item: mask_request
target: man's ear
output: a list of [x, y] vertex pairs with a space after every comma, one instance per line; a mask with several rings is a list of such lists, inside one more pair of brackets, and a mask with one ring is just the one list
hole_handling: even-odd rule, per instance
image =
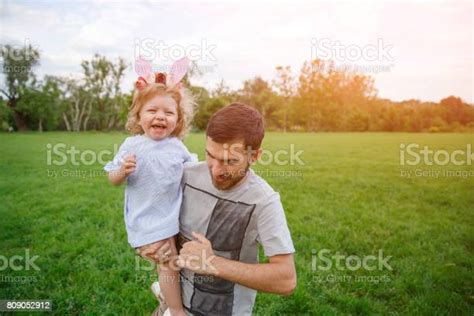
[[260, 148], [256, 150], [254, 150], [252, 151], [252, 155], [251, 155], [249, 163], [252, 164], [256, 162], [261, 156], [262, 152], [262, 149]]

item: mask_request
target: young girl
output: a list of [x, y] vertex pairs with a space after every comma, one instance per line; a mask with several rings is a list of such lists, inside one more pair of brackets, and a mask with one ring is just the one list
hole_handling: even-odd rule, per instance
[[[171, 258], [176, 259], [177, 254], [174, 236], [179, 232], [178, 219], [182, 196], [180, 185], [183, 172], [183, 163], [195, 160], [181, 141], [188, 129], [194, 103], [192, 96], [180, 83], [186, 72], [188, 60], [184, 58], [174, 64], [168, 77], [163, 73], [152, 74], [151, 65], [142, 60], [137, 61], [139, 76], [126, 128], [135, 135], [125, 139], [113, 161], [109, 162], [104, 169], [108, 172], [110, 183], [117, 185], [127, 181], [125, 193], [124, 212], [125, 222], [130, 245], [148, 257], [158, 260], [154, 251], [169, 241], [171, 248]], [[160, 287], [172, 315], [185, 315], [181, 299], [179, 275], [171, 259], [160, 267], [159, 279]]]

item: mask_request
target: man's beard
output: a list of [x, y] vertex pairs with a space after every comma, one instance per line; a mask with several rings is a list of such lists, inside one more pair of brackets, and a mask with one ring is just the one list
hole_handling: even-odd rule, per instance
[[226, 177], [223, 177], [222, 181], [217, 182], [214, 176], [210, 170], [212, 182], [215, 187], [220, 190], [227, 190], [232, 188], [233, 187], [243, 179], [247, 174], [250, 167], [249, 163], [246, 168], [240, 172], [238, 172], [235, 174], [229, 174], [224, 176]]

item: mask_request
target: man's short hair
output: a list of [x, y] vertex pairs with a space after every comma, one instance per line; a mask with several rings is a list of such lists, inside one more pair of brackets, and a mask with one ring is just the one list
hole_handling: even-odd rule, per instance
[[206, 131], [206, 136], [210, 137], [214, 141], [221, 144], [239, 140], [243, 141], [246, 148], [251, 147], [254, 151], [260, 148], [264, 135], [264, 124], [262, 116], [256, 109], [247, 105], [239, 103], [232, 103], [213, 114], [208, 123]]

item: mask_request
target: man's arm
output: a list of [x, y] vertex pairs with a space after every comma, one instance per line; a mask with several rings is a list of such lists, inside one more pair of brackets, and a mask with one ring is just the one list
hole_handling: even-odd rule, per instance
[[297, 281], [293, 255], [291, 254], [286, 254], [282, 255], [276, 255], [269, 258], [269, 263], [250, 264], [232, 260], [217, 256], [212, 260], [212, 264], [217, 271], [211, 274], [258, 291], [267, 292], [282, 295], [290, 295], [296, 287]]
[[283, 295], [289, 295], [294, 291], [297, 281], [293, 255], [289, 254], [276, 255], [269, 257], [269, 263], [250, 264], [215, 256], [210, 241], [200, 234], [193, 232], [193, 236], [197, 239], [184, 244], [180, 252], [178, 263], [180, 267], [185, 268], [198, 273], [216, 276], [241, 285], [260, 291]]

